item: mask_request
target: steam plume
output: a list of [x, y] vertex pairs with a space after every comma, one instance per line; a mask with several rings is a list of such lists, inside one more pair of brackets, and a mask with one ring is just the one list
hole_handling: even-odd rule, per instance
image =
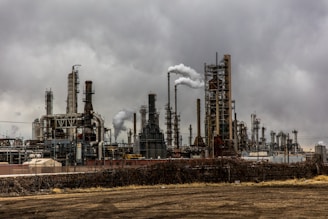
[[193, 69], [189, 67], [184, 65], [185, 64], [181, 64], [173, 66], [172, 66], [168, 68], [168, 71], [174, 73], [181, 75], [184, 77], [187, 77], [191, 79], [192, 80], [201, 80], [202, 78], [200, 74], [198, 73]]
[[133, 116], [133, 111], [129, 110], [126, 110], [124, 109], [120, 111], [114, 116], [112, 124], [113, 124], [114, 130], [114, 134], [115, 140], [116, 142], [117, 138], [121, 131], [125, 131], [126, 129], [126, 127], [124, 125], [124, 121], [127, 120], [131, 120]]
[[175, 85], [177, 85], [181, 84], [186, 85], [192, 88], [200, 88], [204, 86], [204, 81], [202, 78], [202, 76], [193, 69], [182, 64], [180, 64], [178, 65], [172, 66], [168, 68], [168, 71], [174, 73], [175, 73], [180, 75], [184, 77], [181, 77], [176, 80], [175, 81]]
[[202, 80], [193, 80], [189, 78], [181, 77], [176, 80], [175, 81], [175, 85], [181, 85], [179, 84], [186, 85], [189, 87], [194, 88], [200, 88], [204, 86], [204, 81]]

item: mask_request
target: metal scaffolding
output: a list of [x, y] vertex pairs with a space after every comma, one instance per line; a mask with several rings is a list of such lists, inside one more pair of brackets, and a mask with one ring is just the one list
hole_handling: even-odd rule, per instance
[[232, 110], [231, 85], [231, 56], [226, 54], [220, 62], [218, 62], [218, 58], [216, 55], [216, 64], [209, 64], [211, 65], [204, 64], [205, 92], [205, 137], [206, 145], [208, 145], [212, 156], [218, 156], [223, 147], [231, 147], [233, 137]]

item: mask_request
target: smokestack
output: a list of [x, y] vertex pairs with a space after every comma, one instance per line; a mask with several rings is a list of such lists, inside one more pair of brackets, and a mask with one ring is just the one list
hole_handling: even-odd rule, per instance
[[192, 126], [190, 123], [189, 130], [189, 146], [192, 145]]
[[292, 132], [294, 135], [294, 142], [297, 146], [298, 142], [297, 137], [298, 131], [297, 130], [293, 130]]
[[84, 103], [85, 101], [84, 113], [89, 114], [93, 111], [92, 100], [92, 94], [94, 94], [94, 92], [92, 90], [92, 81], [85, 81], [85, 96]]
[[147, 110], [149, 110], [148, 115], [149, 113], [149, 117], [148, 120], [150, 124], [156, 124], [156, 109], [155, 104], [156, 98], [156, 94], [149, 94], [149, 101], [148, 105], [149, 109]]
[[175, 141], [177, 149], [179, 149], [179, 123], [178, 119], [177, 104], [177, 85], [175, 85], [175, 118], [174, 122], [175, 136]]
[[92, 88], [92, 81], [85, 81], [85, 94], [84, 103], [85, 101], [84, 110], [84, 126], [87, 127], [91, 128], [92, 124], [91, 123], [93, 107], [92, 104], [92, 93], [93, 95]]
[[134, 144], [136, 141], [136, 134], [137, 136], [136, 125], [137, 121], [136, 120], [136, 113], [134, 113], [133, 117], [134, 115], [134, 120], [133, 124], [134, 123], [133, 130], [134, 140]]
[[266, 142], [265, 136], [265, 132], [266, 128], [263, 126], [262, 127], [262, 135], [261, 139], [262, 145], [265, 145], [265, 140]]
[[205, 144], [201, 136], [201, 127], [200, 122], [201, 124], [200, 111], [200, 100], [198, 97], [197, 102], [197, 135], [195, 139], [194, 144], [196, 146], [204, 147], [205, 145]]
[[276, 133], [273, 131], [270, 132], [271, 140], [271, 144], [275, 144], [275, 137]]
[[53, 113], [53, 93], [50, 89], [49, 91], [46, 91], [45, 94], [46, 110], [46, 115], [52, 115]]
[[198, 97], [197, 102], [197, 136], [200, 137], [201, 135], [201, 127], [200, 122], [201, 124], [200, 119], [201, 121], [200, 116], [200, 100]]
[[168, 99], [167, 110], [166, 117], [167, 123], [166, 121], [167, 129], [167, 146], [170, 147], [172, 146], [172, 113], [170, 103], [170, 72], [167, 73], [168, 81]]

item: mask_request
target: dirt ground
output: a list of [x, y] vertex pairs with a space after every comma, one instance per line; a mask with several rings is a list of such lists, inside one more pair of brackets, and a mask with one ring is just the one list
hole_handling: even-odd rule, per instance
[[104, 189], [98, 188], [80, 191], [66, 191], [58, 190], [56, 194], [40, 195], [20, 197], [0, 197], [0, 218], [115, 218], [328, 218], [328, 183], [295, 183], [280, 184], [260, 183], [205, 184], [177, 185], [160, 185], [149, 187], [135, 187], [131, 186], [127, 188]]

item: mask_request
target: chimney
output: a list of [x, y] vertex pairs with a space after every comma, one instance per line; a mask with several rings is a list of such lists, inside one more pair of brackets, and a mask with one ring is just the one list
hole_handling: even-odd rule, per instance
[[156, 109], [155, 104], [156, 98], [156, 94], [149, 94], [149, 113], [148, 111], [149, 115], [148, 120], [150, 124], [156, 124]]

